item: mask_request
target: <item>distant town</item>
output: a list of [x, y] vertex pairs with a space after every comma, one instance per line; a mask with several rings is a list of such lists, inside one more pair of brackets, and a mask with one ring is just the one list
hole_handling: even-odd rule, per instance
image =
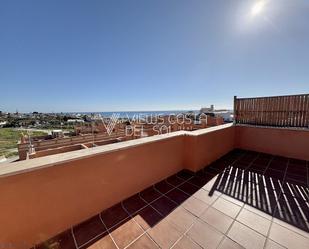
[[0, 111], [0, 162], [13, 162], [19, 160], [24, 160], [76, 150], [85, 149], [128, 140], [183, 130], [189, 130], [191, 131], [222, 124], [228, 122], [232, 122], [233, 118], [232, 111], [225, 109], [216, 110], [212, 104], [211, 106], [202, 108], [198, 111], [133, 112], [111, 113], [40, 113], [35, 111], [31, 113], [19, 113], [18, 111], [11, 113]]

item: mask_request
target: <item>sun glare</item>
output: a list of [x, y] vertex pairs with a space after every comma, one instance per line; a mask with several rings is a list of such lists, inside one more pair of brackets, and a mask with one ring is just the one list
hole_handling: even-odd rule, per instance
[[253, 16], [255, 16], [259, 14], [263, 11], [265, 5], [265, 1], [264, 0], [260, 0], [256, 2], [253, 6], [251, 10], [252, 17]]

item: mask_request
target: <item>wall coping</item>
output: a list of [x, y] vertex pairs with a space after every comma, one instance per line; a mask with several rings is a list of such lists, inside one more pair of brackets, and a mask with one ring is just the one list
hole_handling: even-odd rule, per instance
[[283, 127], [267, 126], [258, 125], [242, 124], [235, 124], [235, 126], [244, 127], [255, 128], [270, 129], [287, 130], [300, 131], [309, 132], [309, 126], [308, 128], [294, 127]]
[[194, 131], [178, 131], [166, 134], [159, 135], [148, 137], [132, 140], [90, 148], [85, 149], [76, 151], [61, 153], [55, 155], [51, 155], [43, 157], [20, 161], [11, 163], [6, 163], [0, 164], [0, 178], [15, 175], [29, 172], [33, 171], [62, 164], [68, 162], [82, 159], [98, 155], [105, 154], [134, 147], [143, 145], [176, 137], [183, 136], [198, 136], [228, 128], [233, 126], [233, 123], [226, 124], [207, 128]]

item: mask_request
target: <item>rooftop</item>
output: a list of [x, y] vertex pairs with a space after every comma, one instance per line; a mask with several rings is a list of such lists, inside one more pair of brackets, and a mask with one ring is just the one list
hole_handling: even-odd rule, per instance
[[56, 249], [65, 248], [81, 249], [90, 248], [238, 248], [262, 249], [268, 248], [309, 248], [309, 95], [290, 96], [247, 99], [235, 99], [235, 124], [229, 124], [193, 131], [181, 131], [53, 155], [4, 165], [0, 167], [0, 201], [1, 205], [0, 220], [0, 247], [17, 249], [42, 248]]
[[34, 248], [64, 248], [68, 249], [89, 248], [241, 248], [309, 248], [309, 201], [308, 162], [249, 151], [235, 150], [195, 173], [187, 170], [183, 170], [128, 198], [108, 209], [104, 210], [91, 218], [73, 227], [51, 239]]

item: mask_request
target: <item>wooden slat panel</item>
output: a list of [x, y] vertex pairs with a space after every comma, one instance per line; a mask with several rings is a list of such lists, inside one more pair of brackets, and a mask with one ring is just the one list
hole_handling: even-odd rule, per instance
[[309, 95], [307, 95], [306, 97], [305, 95], [304, 111], [304, 127], [305, 127], [309, 128], [308, 125], [309, 127]]
[[302, 95], [301, 98], [301, 102], [300, 106], [301, 110], [301, 114], [300, 127], [304, 127], [304, 120], [305, 104], [305, 95]]
[[288, 97], [288, 99], [287, 106], [289, 114], [287, 127], [293, 127], [293, 115], [294, 117], [293, 112], [294, 96], [292, 96]]
[[278, 109], [278, 118], [279, 126], [283, 127], [283, 114], [282, 110], [284, 102], [284, 98], [280, 98]]
[[274, 97], [270, 98], [270, 126], [275, 126], [275, 106]]
[[284, 124], [283, 126], [285, 127], [290, 125], [290, 114], [291, 116], [290, 112], [289, 105], [290, 98], [288, 97], [284, 97], [284, 103], [282, 107], [283, 117], [284, 115], [283, 120]]
[[302, 127], [309, 128], [309, 94], [301, 94], [303, 95], [279, 96], [266, 97], [250, 98], [240, 98], [242, 99], [235, 98], [234, 108], [235, 116], [235, 123], [243, 124], [262, 125], [266, 126], [287, 127]]
[[302, 127], [302, 115], [303, 111], [302, 107], [303, 101], [303, 96], [299, 96], [298, 101], [298, 115], [297, 113], [298, 119], [297, 126], [300, 127]]

